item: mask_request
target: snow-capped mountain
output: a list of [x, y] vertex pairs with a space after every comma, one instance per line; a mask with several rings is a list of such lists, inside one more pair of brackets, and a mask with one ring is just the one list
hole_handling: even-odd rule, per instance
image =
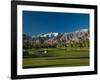
[[43, 38], [47, 37], [50, 38], [57, 37], [59, 33], [55, 32], [53, 32], [44, 34], [33, 35], [32, 38], [41, 37], [45, 37]]
[[[63, 33], [62, 37], [60, 38], [62, 39], [67, 40], [71, 40], [80, 39], [78, 38], [83, 39], [85, 37], [86, 39], [88, 37], [89, 39], [89, 34], [88, 29], [80, 29], [82, 30], [78, 30], [74, 32], [67, 33]], [[86, 36], [87, 33], [87, 37]]]
[[[83, 40], [89, 39], [89, 30], [87, 29], [80, 29], [82, 30], [78, 30], [73, 32], [67, 32], [61, 33], [53, 32], [41, 34], [33, 35], [30, 40], [34, 42], [42, 42], [43, 43], [44, 42], [52, 44], [57, 43], [63, 42], [68, 43], [72, 41], [77, 42], [79, 42]], [[24, 38], [22, 39], [29, 40], [29, 38], [27, 39], [28, 38]]]

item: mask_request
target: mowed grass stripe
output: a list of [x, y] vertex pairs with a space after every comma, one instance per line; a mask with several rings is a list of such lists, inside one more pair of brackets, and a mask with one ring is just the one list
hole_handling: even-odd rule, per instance
[[63, 67], [67, 66], [65, 67], [70, 66], [88, 66], [89, 64], [89, 59], [63, 59], [49, 60], [37, 60], [32, 59], [28, 60], [25, 60], [27, 61], [23, 64], [27, 64], [22, 67], [25, 68], [34, 68], [47, 67]]

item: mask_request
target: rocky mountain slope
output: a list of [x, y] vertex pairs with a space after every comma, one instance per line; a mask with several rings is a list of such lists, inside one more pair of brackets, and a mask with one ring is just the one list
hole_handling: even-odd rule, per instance
[[37, 43], [42, 43], [55, 44], [62, 43], [60, 42], [64, 43], [77, 42], [78, 43], [83, 40], [87, 40], [85, 39], [89, 40], [89, 30], [87, 29], [80, 29], [82, 30], [78, 30], [73, 32], [66, 32], [62, 33], [52, 32], [44, 34], [39, 34], [31, 36], [33, 37], [27, 36], [25, 33], [23, 36], [23, 40], [25, 41], [29, 41]]

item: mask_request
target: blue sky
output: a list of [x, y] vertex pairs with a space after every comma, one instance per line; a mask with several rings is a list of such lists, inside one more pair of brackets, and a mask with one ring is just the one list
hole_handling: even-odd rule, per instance
[[77, 30], [86, 28], [89, 29], [89, 14], [75, 13], [63, 13], [49, 12], [45, 12], [29, 11], [23, 11], [23, 33], [24, 33], [31, 36], [35, 34], [43, 33], [52, 32], [60, 32], [58, 33], [65, 32], [72, 32]]

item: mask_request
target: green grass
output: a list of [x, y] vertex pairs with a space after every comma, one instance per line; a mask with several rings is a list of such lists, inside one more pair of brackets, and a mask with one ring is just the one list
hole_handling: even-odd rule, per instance
[[[85, 66], [89, 65], [89, 50], [86, 48], [77, 49], [75, 48], [71, 49], [59, 48], [51, 48], [47, 49], [29, 49], [28, 51], [32, 53], [32, 54], [29, 55], [31, 56], [24, 56], [23, 59], [23, 68], [31, 68], [46, 67], [57, 67], [72, 66]], [[43, 50], [41, 51], [46, 50], [48, 51], [48, 53], [42, 56], [37, 56], [36, 57], [37, 51], [40, 51]]]

